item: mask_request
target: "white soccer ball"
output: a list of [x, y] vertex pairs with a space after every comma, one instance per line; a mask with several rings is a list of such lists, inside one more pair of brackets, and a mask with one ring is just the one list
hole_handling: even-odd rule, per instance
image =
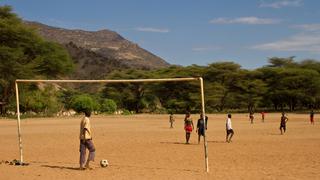
[[107, 167], [109, 164], [107, 160], [104, 159], [100, 161], [101, 168], [102, 167]]

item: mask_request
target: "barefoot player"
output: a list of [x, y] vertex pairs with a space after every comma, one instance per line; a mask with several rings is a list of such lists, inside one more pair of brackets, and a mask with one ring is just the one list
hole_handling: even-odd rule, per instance
[[315, 111], [311, 110], [310, 115], [310, 122], [313, 126], [314, 124], [314, 112]]
[[252, 125], [254, 120], [254, 115], [253, 111], [250, 111], [249, 116], [249, 118]]
[[205, 130], [207, 130], [207, 123], [208, 117], [206, 116], [204, 120], [203, 115], [201, 112], [200, 116], [200, 120], [199, 118], [197, 122], [197, 127], [196, 131], [198, 134], [198, 145], [200, 142], [200, 138], [201, 136], [205, 136]]
[[265, 112], [263, 110], [261, 113], [261, 119], [263, 123], [265, 119]]
[[[80, 125], [80, 170], [89, 169], [90, 169], [89, 163], [91, 162], [89, 161], [94, 161], [95, 155], [95, 149], [94, 145], [92, 141], [92, 135], [90, 121], [89, 117], [91, 116], [91, 111], [87, 110], [85, 112], [85, 117], [82, 118]], [[86, 159], [86, 149], [90, 150], [89, 151], [89, 154], [87, 160]]]
[[[230, 143], [232, 138], [234, 134], [234, 132], [232, 128], [231, 115], [232, 114], [228, 114], [228, 117], [226, 123], [226, 134], [227, 132], [226, 137], [226, 142]], [[230, 134], [230, 138], [229, 136]]]
[[193, 122], [191, 118], [190, 113], [187, 113], [185, 117], [184, 123], [184, 127], [186, 134], [186, 144], [189, 144], [189, 141], [191, 133], [194, 128]]
[[171, 128], [173, 128], [173, 124], [175, 121], [174, 117], [172, 112], [171, 112], [169, 117], [170, 127]]
[[285, 114], [286, 113], [282, 112], [281, 120], [280, 125], [281, 136], [284, 132], [285, 134], [286, 128], [286, 124], [288, 120], [288, 119]]

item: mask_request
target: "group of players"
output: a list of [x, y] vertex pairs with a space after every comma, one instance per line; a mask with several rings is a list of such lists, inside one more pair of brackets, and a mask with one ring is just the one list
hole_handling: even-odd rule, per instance
[[[194, 128], [193, 120], [192, 120], [190, 112], [188, 112], [185, 114], [184, 123], [184, 129], [186, 133], [186, 144], [189, 144], [190, 137], [192, 132]], [[205, 135], [205, 130], [207, 130], [207, 126], [208, 118], [207, 116], [203, 117], [203, 115], [201, 112], [200, 117], [197, 122], [196, 131], [198, 134], [198, 143], [200, 143], [200, 138]], [[172, 113], [171, 113], [169, 117], [170, 127], [171, 128], [173, 128], [173, 124], [175, 121], [175, 119]]]
[[[197, 122], [196, 131], [198, 134], [198, 143], [199, 145], [201, 136], [205, 136], [205, 132], [207, 129], [207, 124], [208, 118], [206, 115], [204, 118], [202, 112]], [[190, 136], [194, 128], [193, 122], [191, 118], [190, 112], [187, 112], [184, 119], [184, 129], [186, 133], [186, 144], [189, 144]], [[230, 114], [227, 115], [226, 126], [226, 143], [230, 143], [234, 134], [231, 121], [232, 115]], [[282, 114], [280, 120], [280, 132], [282, 136], [286, 131], [286, 125], [289, 119], [288, 118], [285, 112], [282, 112]], [[175, 120], [173, 114], [171, 113], [169, 117], [170, 127], [171, 128], [173, 128], [173, 124]], [[314, 112], [313, 109], [310, 113], [310, 123], [314, 125]], [[254, 113], [251, 111], [249, 114], [249, 119], [251, 123], [252, 124], [253, 124], [254, 118]], [[265, 119], [265, 112], [261, 112], [261, 119], [263, 123]]]
[[[205, 132], [207, 129], [208, 116], [205, 116], [205, 118], [201, 112], [200, 117], [197, 122], [196, 131], [197, 134], [198, 132], [198, 143], [199, 145], [200, 141], [201, 136], [205, 137]], [[184, 119], [184, 129], [186, 133], [186, 144], [189, 144], [190, 137], [192, 132], [194, 128], [193, 122], [191, 118], [190, 112], [187, 112]], [[226, 123], [226, 142], [230, 143], [234, 133], [233, 128], [232, 130], [231, 114], [228, 114], [228, 117]], [[173, 128], [174, 118], [173, 114], [171, 112], [169, 119], [170, 124], [170, 128]]]
[[[80, 126], [80, 149], [79, 147], [80, 153], [80, 170], [91, 169], [89, 165], [90, 161], [94, 161], [95, 155], [95, 147], [92, 140], [91, 129], [90, 121], [91, 111], [84, 111], [85, 116], [81, 119]], [[205, 137], [205, 133], [207, 129], [208, 116], [203, 117], [203, 114], [200, 114], [200, 117], [197, 122], [196, 131], [198, 134], [198, 143], [199, 145], [201, 136]], [[187, 112], [184, 119], [184, 127], [186, 134], [186, 144], [189, 144], [190, 137], [192, 132], [194, 128], [193, 122], [191, 118], [190, 112]], [[228, 113], [226, 123], [226, 142], [230, 143], [234, 134], [231, 121], [232, 115]], [[283, 111], [280, 122], [280, 130], [281, 134], [285, 133], [286, 129], [286, 124], [289, 119]], [[175, 120], [172, 112], [169, 119], [171, 129], [172, 128]], [[311, 124], [314, 124], [314, 113], [312, 110], [310, 113], [310, 120]], [[254, 114], [250, 112], [249, 118], [252, 124], [254, 119]], [[263, 122], [264, 122], [265, 112], [261, 112]], [[86, 152], [88, 148], [89, 152], [88, 158], [86, 158]]]

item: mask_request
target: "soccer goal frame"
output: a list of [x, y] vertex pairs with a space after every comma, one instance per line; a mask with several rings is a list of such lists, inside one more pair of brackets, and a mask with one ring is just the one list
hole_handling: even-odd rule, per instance
[[[203, 78], [201, 77], [191, 77], [189, 78], [174, 78], [152, 79], [133, 79], [111, 80], [44, 80], [22, 79], [18, 79], [15, 81], [16, 101], [17, 118], [18, 140], [19, 146], [20, 160], [20, 164], [23, 164], [23, 150], [21, 132], [20, 114], [19, 99], [19, 89], [18, 84], [21, 83], [103, 83], [107, 84], [114, 83], [141, 83], [162, 82], [171, 82], [192, 81], [199, 81], [200, 83], [201, 106], [201, 110], [203, 115], [203, 119], [205, 122], [205, 116], [204, 85]], [[204, 133], [204, 140], [205, 162], [205, 171], [209, 173], [208, 156], [208, 150], [207, 146], [206, 133]], [[206, 131], [206, 128], [203, 130]]]

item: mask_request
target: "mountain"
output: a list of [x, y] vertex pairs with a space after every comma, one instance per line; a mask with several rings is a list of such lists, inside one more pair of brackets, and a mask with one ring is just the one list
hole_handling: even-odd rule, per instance
[[110, 73], [114, 70], [118, 70], [130, 68], [129, 65], [126, 64], [119, 60], [116, 60], [111, 57], [109, 57], [103, 56], [93, 51], [78, 46], [72, 42], [68, 42], [70, 43], [64, 45], [68, 51], [74, 61], [75, 65], [75, 70], [72, 75], [69, 76], [69, 78], [74, 79], [104, 79], [106, 75]]
[[73, 59], [76, 65], [76, 69], [73, 78], [86, 79], [101, 78], [110, 72], [115, 69], [131, 68], [140, 69], [154, 69], [166, 67], [171, 65], [159, 57], [143, 49], [136, 44], [127, 40], [115, 32], [108, 30], [92, 31], [76, 30], [72, 30], [48, 26], [40, 23], [25, 21], [25, 24], [36, 29], [41, 36], [48, 40], [60, 43], [60, 44], [64, 45]]

